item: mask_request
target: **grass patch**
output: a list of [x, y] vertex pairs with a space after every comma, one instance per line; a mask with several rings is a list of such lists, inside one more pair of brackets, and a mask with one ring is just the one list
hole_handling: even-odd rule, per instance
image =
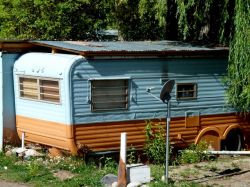
[[[108, 173], [112, 173], [116, 174], [117, 170], [117, 164], [109, 159], [105, 163], [105, 165], [101, 168], [99, 168], [93, 163], [86, 164], [81, 158], [73, 157], [48, 158], [39, 158], [22, 161], [18, 157], [14, 156], [7, 156], [1, 152], [0, 155], [0, 179], [9, 181], [27, 183], [37, 187], [41, 187], [45, 186], [54, 187], [60, 186], [65, 187], [94, 186], [92, 187], [98, 186], [98, 187], [102, 186], [100, 182], [101, 178]], [[71, 171], [75, 175], [71, 179], [67, 179], [62, 181], [53, 175], [56, 172], [62, 170]]]

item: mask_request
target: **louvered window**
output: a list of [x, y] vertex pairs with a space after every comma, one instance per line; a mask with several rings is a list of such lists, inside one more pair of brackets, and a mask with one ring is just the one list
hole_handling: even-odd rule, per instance
[[197, 85], [194, 83], [178, 83], [177, 86], [177, 98], [178, 100], [195, 99], [197, 98]]
[[100, 111], [119, 110], [124, 110], [128, 109], [128, 81], [127, 79], [123, 80], [125, 79], [119, 80], [92, 80], [91, 83], [91, 107], [92, 111]]
[[19, 77], [19, 85], [20, 97], [23, 98], [37, 100], [52, 102], [56, 103], [60, 103], [59, 80], [47, 79], [24, 77]]

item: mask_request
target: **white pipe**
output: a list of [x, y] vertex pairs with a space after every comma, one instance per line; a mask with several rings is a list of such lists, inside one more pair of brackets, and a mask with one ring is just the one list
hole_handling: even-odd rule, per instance
[[205, 151], [206, 154], [210, 154], [223, 155], [250, 155], [250, 151]]
[[22, 132], [21, 144], [21, 148], [24, 149], [25, 147], [24, 146], [25, 138], [25, 134], [26, 133]]
[[126, 133], [121, 133], [121, 143], [120, 147], [121, 145], [120, 153], [120, 157], [125, 165], [126, 165], [126, 142], [127, 140]]
[[121, 133], [120, 148], [120, 158], [118, 172], [118, 187], [125, 187], [127, 186], [126, 171], [126, 142], [127, 140], [126, 133]]

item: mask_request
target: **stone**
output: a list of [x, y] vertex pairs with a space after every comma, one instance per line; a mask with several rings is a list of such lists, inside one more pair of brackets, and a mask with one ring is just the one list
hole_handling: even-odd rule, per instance
[[118, 182], [113, 182], [112, 185], [112, 187], [118, 187]]
[[101, 179], [101, 183], [106, 187], [112, 187], [113, 183], [116, 182], [117, 182], [117, 176], [112, 174], [108, 174], [106, 175]]
[[64, 181], [64, 180], [73, 178], [75, 175], [72, 173], [68, 171], [64, 170], [61, 170], [57, 172], [52, 175], [58, 178], [62, 181]]
[[138, 187], [142, 185], [140, 182], [132, 182], [128, 184], [127, 187]]
[[40, 153], [35, 150], [31, 149], [29, 149], [25, 151], [25, 157], [36, 156], [34, 157], [42, 156], [44, 155]]

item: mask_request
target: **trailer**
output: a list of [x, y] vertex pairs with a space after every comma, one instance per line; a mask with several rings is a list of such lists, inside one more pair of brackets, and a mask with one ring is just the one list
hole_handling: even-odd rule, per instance
[[[73, 154], [77, 153], [79, 147], [84, 146], [95, 152], [104, 151], [118, 151], [120, 133], [127, 132], [127, 145], [139, 149], [145, 144], [145, 120], [149, 120], [155, 123], [161, 123], [165, 128], [166, 105], [157, 99], [164, 84], [167, 80], [175, 80], [175, 85], [172, 93], [171, 108], [170, 141], [174, 146], [183, 147], [205, 140], [213, 150], [238, 150], [249, 146], [250, 121], [247, 116], [242, 116], [231, 108], [227, 106], [225, 93], [226, 87], [222, 81], [227, 72], [228, 58], [228, 48], [211, 48], [172, 41], [142, 42], [85, 42], [63, 41], [1, 41], [2, 63], [12, 66], [13, 77], [8, 76], [11, 88], [5, 96], [9, 98], [13, 106], [10, 112], [13, 123], [4, 124], [6, 129], [12, 124], [11, 128], [14, 135], [16, 127], [19, 138], [24, 132], [26, 141], [33, 142], [69, 151]], [[11, 56], [9, 62], [5, 62], [5, 56]], [[7, 88], [3, 85], [3, 91]]]

